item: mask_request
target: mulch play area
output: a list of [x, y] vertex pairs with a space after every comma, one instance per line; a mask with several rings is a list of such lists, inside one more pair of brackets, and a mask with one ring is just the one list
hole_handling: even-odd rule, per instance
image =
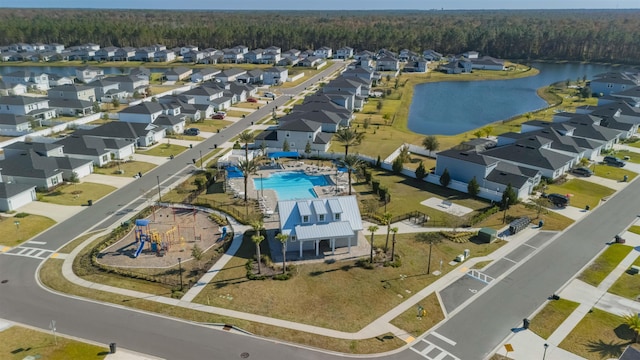
[[[191, 209], [167, 207], [156, 208], [149, 217], [139, 223], [147, 223], [146, 226], [134, 226], [133, 230], [120, 240], [104, 250], [98, 256], [98, 261], [103, 264], [116, 267], [141, 268], [161, 268], [175, 266], [179, 262], [178, 257], [183, 262], [191, 259], [192, 249], [196, 245], [204, 252], [215, 246], [220, 246], [223, 242], [221, 238], [223, 229], [208, 217], [208, 213]], [[141, 237], [146, 240], [137, 257], [135, 256], [141, 245], [137, 239]]]

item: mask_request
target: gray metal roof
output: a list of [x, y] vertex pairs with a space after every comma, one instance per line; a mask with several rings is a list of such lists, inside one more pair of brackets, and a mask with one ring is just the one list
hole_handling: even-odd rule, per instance
[[[338, 237], [345, 236], [343, 232], [343, 225], [331, 226], [319, 226], [334, 223], [346, 222], [349, 226], [351, 231], [349, 235], [353, 235], [353, 232], [362, 230], [362, 221], [357, 200], [355, 196], [342, 196], [338, 197], [324, 198], [301, 200], [284, 200], [278, 202], [278, 209], [280, 220], [280, 228], [283, 233], [288, 233], [292, 235], [297, 235], [297, 231], [304, 228], [306, 238]], [[316, 202], [323, 207], [326, 214], [324, 221], [319, 221], [314, 209], [316, 209], [311, 207], [312, 202]], [[340, 213], [340, 221], [334, 221], [336, 212], [332, 212], [339, 207]], [[302, 223], [302, 216], [309, 216], [309, 223]], [[334, 205], [329, 205], [330, 201]], [[317, 226], [312, 227], [313, 223]]]
[[335, 199], [329, 199], [327, 202], [329, 206], [330, 210], [333, 214], [339, 214], [343, 212], [342, 208], [339, 201]]
[[314, 212], [318, 215], [326, 215], [328, 212], [323, 201], [319, 200], [315, 200], [311, 202]]
[[308, 202], [300, 201], [301, 202], [297, 202], [298, 211], [301, 217], [302, 216], [310, 216], [312, 215], [311, 208]]
[[312, 240], [320, 238], [334, 238], [352, 236], [354, 235], [354, 231], [351, 227], [349, 222], [345, 221], [335, 222], [323, 224], [301, 225], [295, 226], [295, 234], [299, 241]]

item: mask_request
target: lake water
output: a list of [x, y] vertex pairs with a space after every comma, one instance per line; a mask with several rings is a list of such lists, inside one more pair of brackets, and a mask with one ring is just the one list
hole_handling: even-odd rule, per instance
[[585, 76], [589, 79], [597, 74], [609, 71], [622, 71], [630, 69], [606, 65], [574, 63], [553, 64], [549, 63], [532, 63], [534, 67], [541, 71], [538, 75], [521, 79], [459, 82], [444, 82], [420, 84], [415, 87], [413, 98], [409, 111], [408, 129], [421, 134], [448, 135], [459, 134], [498, 121], [545, 107], [548, 104], [535, 93], [538, 88], [569, 79], [574, 81]]

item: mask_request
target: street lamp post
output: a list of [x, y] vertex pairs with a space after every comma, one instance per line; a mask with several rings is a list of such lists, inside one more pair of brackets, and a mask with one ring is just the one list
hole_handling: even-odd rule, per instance
[[180, 291], [184, 290], [183, 289], [182, 273], [181, 262], [181, 258], [178, 258], [179, 266], [179, 270], [180, 286]]
[[161, 196], [161, 192], [160, 185], [159, 176], [157, 176], [158, 195], [158, 201], [159, 203], [162, 202]]
[[545, 360], [546, 356], [546, 352], [549, 345], [546, 343], [543, 345], [544, 347], [543, 360]]
[[506, 197], [505, 199], [504, 208], [503, 225], [506, 221], [506, 215], [509, 202], [509, 197]]

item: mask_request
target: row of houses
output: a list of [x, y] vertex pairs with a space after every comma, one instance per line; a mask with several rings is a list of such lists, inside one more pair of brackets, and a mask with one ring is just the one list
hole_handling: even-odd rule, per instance
[[470, 73], [474, 70], [487, 70], [500, 71], [505, 70], [504, 60], [491, 57], [492, 56], [480, 56], [478, 52], [474, 51], [468, 51], [458, 55], [449, 57], [447, 63], [439, 66], [438, 69], [443, 72], [450, 74]]
[[609, 99], [599, 99], [598, 106], [579, 107], [575, 113], [556, 113], [552, 121], [533, 120], [523, 123], [520, 132], [510, 132], [499, 135], [496, 140], [482, 139], [471, 140], [451, 149], [439, 152], [437, 156], [435, 175], [441, 176], [446, 170], [453, 180], [468, 184], [474, 177], [482, 188], [502, 193], [509, 184], [515, 189], [521, 199], [530, 194], [543, 177], [554, 180], [564, 175], [584, 159], [595, 161], [602, 151], [612, 149], [613, 145], [621, 140], [635, 136], [640, 125], [640, 108], [637, 103], [630, 103], [622, 91], [620, 97], [612, 93]]

